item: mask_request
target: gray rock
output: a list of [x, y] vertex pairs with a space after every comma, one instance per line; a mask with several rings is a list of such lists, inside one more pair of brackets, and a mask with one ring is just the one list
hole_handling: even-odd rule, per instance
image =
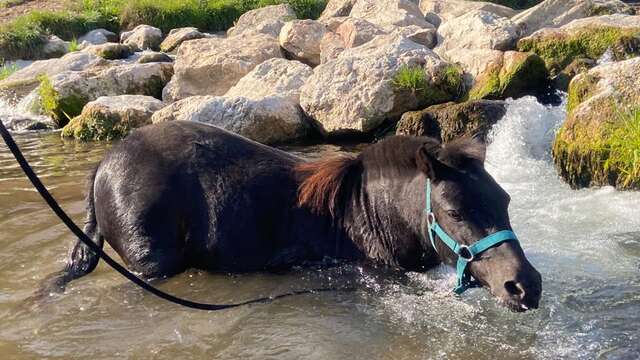
[[296, 20], [285, 23], [279, 34], [279, 41], [280, 45], [286, 52], [292, 58], [313, 66], [320, 64], [321, 60], [321, 52], [320, 43], [326, 32], [326, 25], [318, 21], [312, 20]]
[[123, 44], [127, 45], [136, 50], [144, 50], [148, 49], [155, 50], [159, 50], [159, 47], [163, 39], [163, 35], [160, 29], [147, 25], [139, 25], [133, 29], [133, 30], [121, 33], [121, 37], [120, 39]]
[[226, 32], [229, 37], [252, 33], [261, 33], [273, 36], [278, 37], [281, 29], [286, 22], [296, 19], [296, 15], [293, 9], [287, 4], [281, 4], [268, 6], [252, 10], [245, 13], [240, 17], [234, 26]]
[[186, 27], [184, 28], [179, 28], [171, 30], [168, 35], [160, 45], [160, 50], [164, 52], [170, 52], [174, 51], [185, 41], [203, 38], [207, 36], [200, 32], [197, 28], [193, 27]]

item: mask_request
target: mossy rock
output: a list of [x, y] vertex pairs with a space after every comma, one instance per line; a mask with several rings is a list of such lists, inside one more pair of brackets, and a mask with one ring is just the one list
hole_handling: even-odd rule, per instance
[[504, 101], [478, 100], [461, 103], [448, 103], [431, 106], [423, 110], [404, 113], [397, 125], [396, 135], [429, 136], [447, 142], [463, 136], [474, 135], [485, 138], [492, 126], [507, 113]]
[[567, 92], [569, 87], [570, 82], [577, 74], [582, 73], [587, 71], [591, 68], [597, 65], [597, 63], [595, 60], [587, 58], [577, 58], [557, 75], [552, 79], [554, 87], [559, 90]]
[[406, 108], [418, 108], [459, 99], [465, 93], [465, 86], [463, 76], [463, 71], [460, 66], [452, 64], [446, 64], [443, 69], [436, 74], [429, 80], [423, 68], [419, 66], [412, 67], [406, 66], [401, 67], [393, 79], [393, 84], [396, 97], [400, 99], [405, 98], [414, 105], [401, 104]]
[[556, 75], [575, 60], [581, 58], [596, 60], [600, 58], [607, 50], [611, 49], [613, 60], [617, 61], [626, 59], [640, 54], [640, 28], [622, 28], [610, 26], [598, 26], [567, 31], [559, 30], [549, 30], [536, 33], [529, 37], [520, 40], [517, 47], [521, 51], [529, 51], [538, 54], [545, 62], [552, 75]]
[[127, 45], [123, 44], [115, 43], [104, 43], [106, 44], [93, 45], [84, 50], [91, 52], [104, 59], [109, 60], [113, 60], [124, 59], [132, 55], [133, 51], [131, 47]]
[[542, 59], [537, 54], [507, 51], [500, 61], [489, 65], [486, 70], [477, 77], [473, 86], [468, 95], [469, 100], [488, 99], [497, 99], [516, 98], [531, 94], [537, 94], [549, 84], [548, 72]]
[[567, 181], [572, 188], [609, 185], [622, 189], [640, 189], [640, 80], [636, 74], [640, 74], [640, 58], [634, 58], [629, 60], [598, 66], [575, 77], [569, 86], [568, 117], [556, 137], [552, 151], [556, 166], [561, 177]]
[[63, 128], [61, 136], [85, 141], [100, 140], [114, 140], [127, 136], [131, 130], [151, 123], [151, 117], [153, 113], [159, 110], [164, 106], [162, 102], [152, 97], [137, 95], [123, 95], [117, 96], [102, 97], [86, 105], [79, 116], [75, 117]]

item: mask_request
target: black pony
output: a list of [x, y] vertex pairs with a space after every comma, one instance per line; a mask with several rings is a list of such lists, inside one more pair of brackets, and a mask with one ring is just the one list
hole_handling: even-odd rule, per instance
[[[344, 156], [316, 162], [306, 162], [288, 153], [262, 145], [215, 127], [193, 122], [169, 122], [139, 129], [109, 151], [89, 179], [85, 232], [100, 246], [107, 240], [130, 269], [148, 278], [169, 277], [192, 267], [213, 271], [242, 272], [278, 269], [321, 261], [327, 257], [345, 261], [366, 260], [408, 270], [423, 271], [441, 262], [453, 264], [458, 257], [438, 240], [435, 251], [428, 239], [425, 206], [425, 182], [431, 180], [433, 210], [440, 226], [460, 244], [470, 244], [494, 232], [511, 228], [508, 213], [509, 196], [484, 169], [485, 146], [479, 141], [467, 139], [443, 145], [430, 138], [397, 136], [370, 146], [356, 157]], [[485, 252], [469, 265], [469, 273], [514, 312], [537, 307], [541, 294], [541, 277], [527, 260], [518, 242], [505, 242]], [[49, 291], [63, 290], [67, 282], [89, 273], [96, 267], [99, 258], [79, 241], [71, 250], [64, 270], [51, 276], [44, 287]]]

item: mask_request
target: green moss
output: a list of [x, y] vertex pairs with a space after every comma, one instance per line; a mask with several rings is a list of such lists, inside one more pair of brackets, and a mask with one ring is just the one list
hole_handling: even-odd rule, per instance
[[593, 87], [597, 83], [598, 79], [594, 76], [586, 73], [580, 78], [577, 78], [571, 85], [568, 92], [567, 109], [569, 113], [573, 111], [577, 106], [587, 99], [592, 96]]
[[114, 117], [110, 117], [99, 114], [92, 113], [92, 114], [78, 116], [71, 120], [63, 129], [61, 133], [61, 137], [66, 137], [73, 138], [84, 141], [100, 141], [105, 140], [109, 141], [121, 138], [127, 135], [131, 130], [129, 125], [120, 121]]
[[79, 96], [74, 96], [76, 95], [61, 97], [59, 94], [54, 88], [48, 76], [43, 75], [38, 78], [40, 82], [38, 90], [40, 98], [40, 105], [43, 112], [47, 115], [51, 117], [58, 127], [62, 127], [68, 123], [71, 118], [80, 114], [84, 105], [89, 101]]
[[[518, 50], [526, 52], [534, 52], [543, 58], [549, 69], [554, 75], [558, 73], [568, 65], [576, 58], [584, 58], [597, 59], [603, 55], [608, 48], [624, 47], [624, 43], [627, 43], [640, 36], [640, 29], [624, 29], [613, 27], [596, 27], [594, 28], [584, 29], [572, 34], [565, 34], [554, 36], [549, 36], [537, 38], [533, 37], [520, 40], [518, 44]], [[619, 58], [618, 60], [638, 54], [638, 49], [629, 49], [630, 53], [618, 54]]]
[[408, 91], [420, 101], [420, 106], [426, 106], [458, 99], [464, 91], [464, 86], [461, 68], [455, 65], [447, 65], [446, 68], [439, 72], [432, 80], [428, 79], [426, 74], [423, 68], [419, 66], [405, 66], [401, 67], [393, 79], [392, 83], [397, 91]]

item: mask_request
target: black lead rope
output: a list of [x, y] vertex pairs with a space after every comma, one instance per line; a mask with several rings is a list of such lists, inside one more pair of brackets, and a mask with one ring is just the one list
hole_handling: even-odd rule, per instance
[[212, 304], [196, 302], [176, 297], [161, 290], [151, 285], [128, 270], [107, 254], [82, 231], [63, 210], [45, 187], [26, 160], [13, 138], [0, 119], [0, 132], [4, 141], [9, 149], [12, 153], [27, 177], [51, 209], [69, 229], [74, 235], [111, 267], [123, 276], [143, 289], [163, 299], [176, 304], [193, 309], [213, 311], [227, 309], [255, 303], [264, 303], [290, 296], [332, 291], [346, 291], [350, 289], [325, 288], [298, 290], [270, 297], [265, 297], [232, 304]]

